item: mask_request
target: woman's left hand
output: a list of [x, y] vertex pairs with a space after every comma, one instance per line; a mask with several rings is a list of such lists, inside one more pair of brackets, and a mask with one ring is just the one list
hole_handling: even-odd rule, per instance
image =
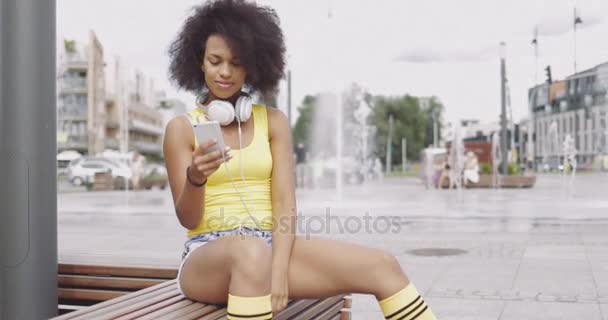
[[275, 316], [287, 306], [288, 300], [288, 279], [286, 270], [277, 270], [273, 268], [272, 272], [271, 289], [271, 297], [273, 316]]

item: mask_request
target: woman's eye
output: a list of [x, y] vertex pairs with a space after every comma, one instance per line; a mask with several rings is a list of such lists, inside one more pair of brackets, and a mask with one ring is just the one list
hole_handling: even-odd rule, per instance
[[232, 65], [236, 67], [240, 67], [241, 65], [241, 63], [239, 62], [232, 62]]

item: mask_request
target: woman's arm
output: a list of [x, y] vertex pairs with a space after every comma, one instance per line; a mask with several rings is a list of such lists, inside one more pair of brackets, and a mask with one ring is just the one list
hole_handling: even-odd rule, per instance
[[273, 219], [273, 256], [272, 261], [273, 271], [287, 271], [296, 230], [296, 205], [295, 196], [293, 151], [291, 139], [291, 132], [287, 117], [279, 110], [272, 108], [267, 108], [268, 116], [270, 144], [273, 162], [271, 187], [272, 197]]
[[[218, 151], [204, 155], [204, 150], [216, 143], [212, 141], [206, 141], [194, 151], [194, 134], [189, 121], [184, 116], [178, 116], [168, 123], [165, 133], [163, 148], [171, 190], [178, 219], [181, 225], [188, 229], [196, 228], [200, 222], [204, 211], [203, 201], [205, 194], [205, 186], [199, 187], [189, 182], [186, 176], [186, 169], [190, 166], [189, 175], [191, 181], [197, 184], [203, 183], [209, 175], [215, 171], [222, 162], [221, 153]], [[227, 154], [229, 159], [232, 158]]]

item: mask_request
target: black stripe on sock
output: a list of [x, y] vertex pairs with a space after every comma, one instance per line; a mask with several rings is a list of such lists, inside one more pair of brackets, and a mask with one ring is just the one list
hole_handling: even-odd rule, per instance
[[[413, 313], [417, 310], [419, 310], [424, 304], [424, 300], [421, 300], [419, 304], [412, 309], [412, 310], [396, 320], [402, 320], [407, 318], [405, 317], [407, 317]], [[416, 315], [416, 316], [417, 317], [419, 314]], [[411, 318], [410, 320], [412, 320]]]
[[[272, 320], [272, 315], [271, 315], [267, 318], [263, 318], [262, 320]], [[236, 318], [231, 318], [234, 319], [241, 319], [237, 316]]]
[[416, 319], [428, 309], [428, 306], [425, 306], [423, 310], [414, 316], [411, 320], [415, 320]]
[[[262, 320], [272, 320], [272, 315], [271, 315], [267, 318], [263, 318]], [[233, 317], [233, 318], [230, 319], [242, 319], [241, 318], [237, 316], [236, 318]], [[246, 319], [245, 317], [244, 319]]]
[[227, 315], [234, 317], [243, 318], [251, 318], [264, 316], [273, 314], [272, 313], [272, 311], [268, 311], [270, 312], [260, 313], [262, 314], [246, 315], [236, 314], [228, 312]]
[[386, 319], [389, 319], [394, 316], [400, 313], [408, 308], [417, 302], [421, 297], [419, 294], [418, 297], [413, 301], [404, 307], [393, 313], [387, 316], [386, 315]]

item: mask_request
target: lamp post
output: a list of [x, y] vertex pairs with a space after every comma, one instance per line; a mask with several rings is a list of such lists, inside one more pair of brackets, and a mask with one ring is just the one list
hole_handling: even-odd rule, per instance
[[57, 190], [56, 172], [57, 164], [56, 80], [56, 0], [43, 1], [29, 0], [3, 0], [0, 4], [0, 27], [3, 31], [0, 37], [0, 133], [0, 176], [3, 184], [0, 194], [0, 279], [0, 319], [47, 319], [57, 314]]
[[501, 171], [503, 175], [507, 175], [507, 157], [508, 150], [507, 141], [507, 132], [506, 109], [506, 46], [506, 42], [500, 42], [500, 73], [501, 93], [501, 135], [500, 144], [502, 157], [501, 162]]

